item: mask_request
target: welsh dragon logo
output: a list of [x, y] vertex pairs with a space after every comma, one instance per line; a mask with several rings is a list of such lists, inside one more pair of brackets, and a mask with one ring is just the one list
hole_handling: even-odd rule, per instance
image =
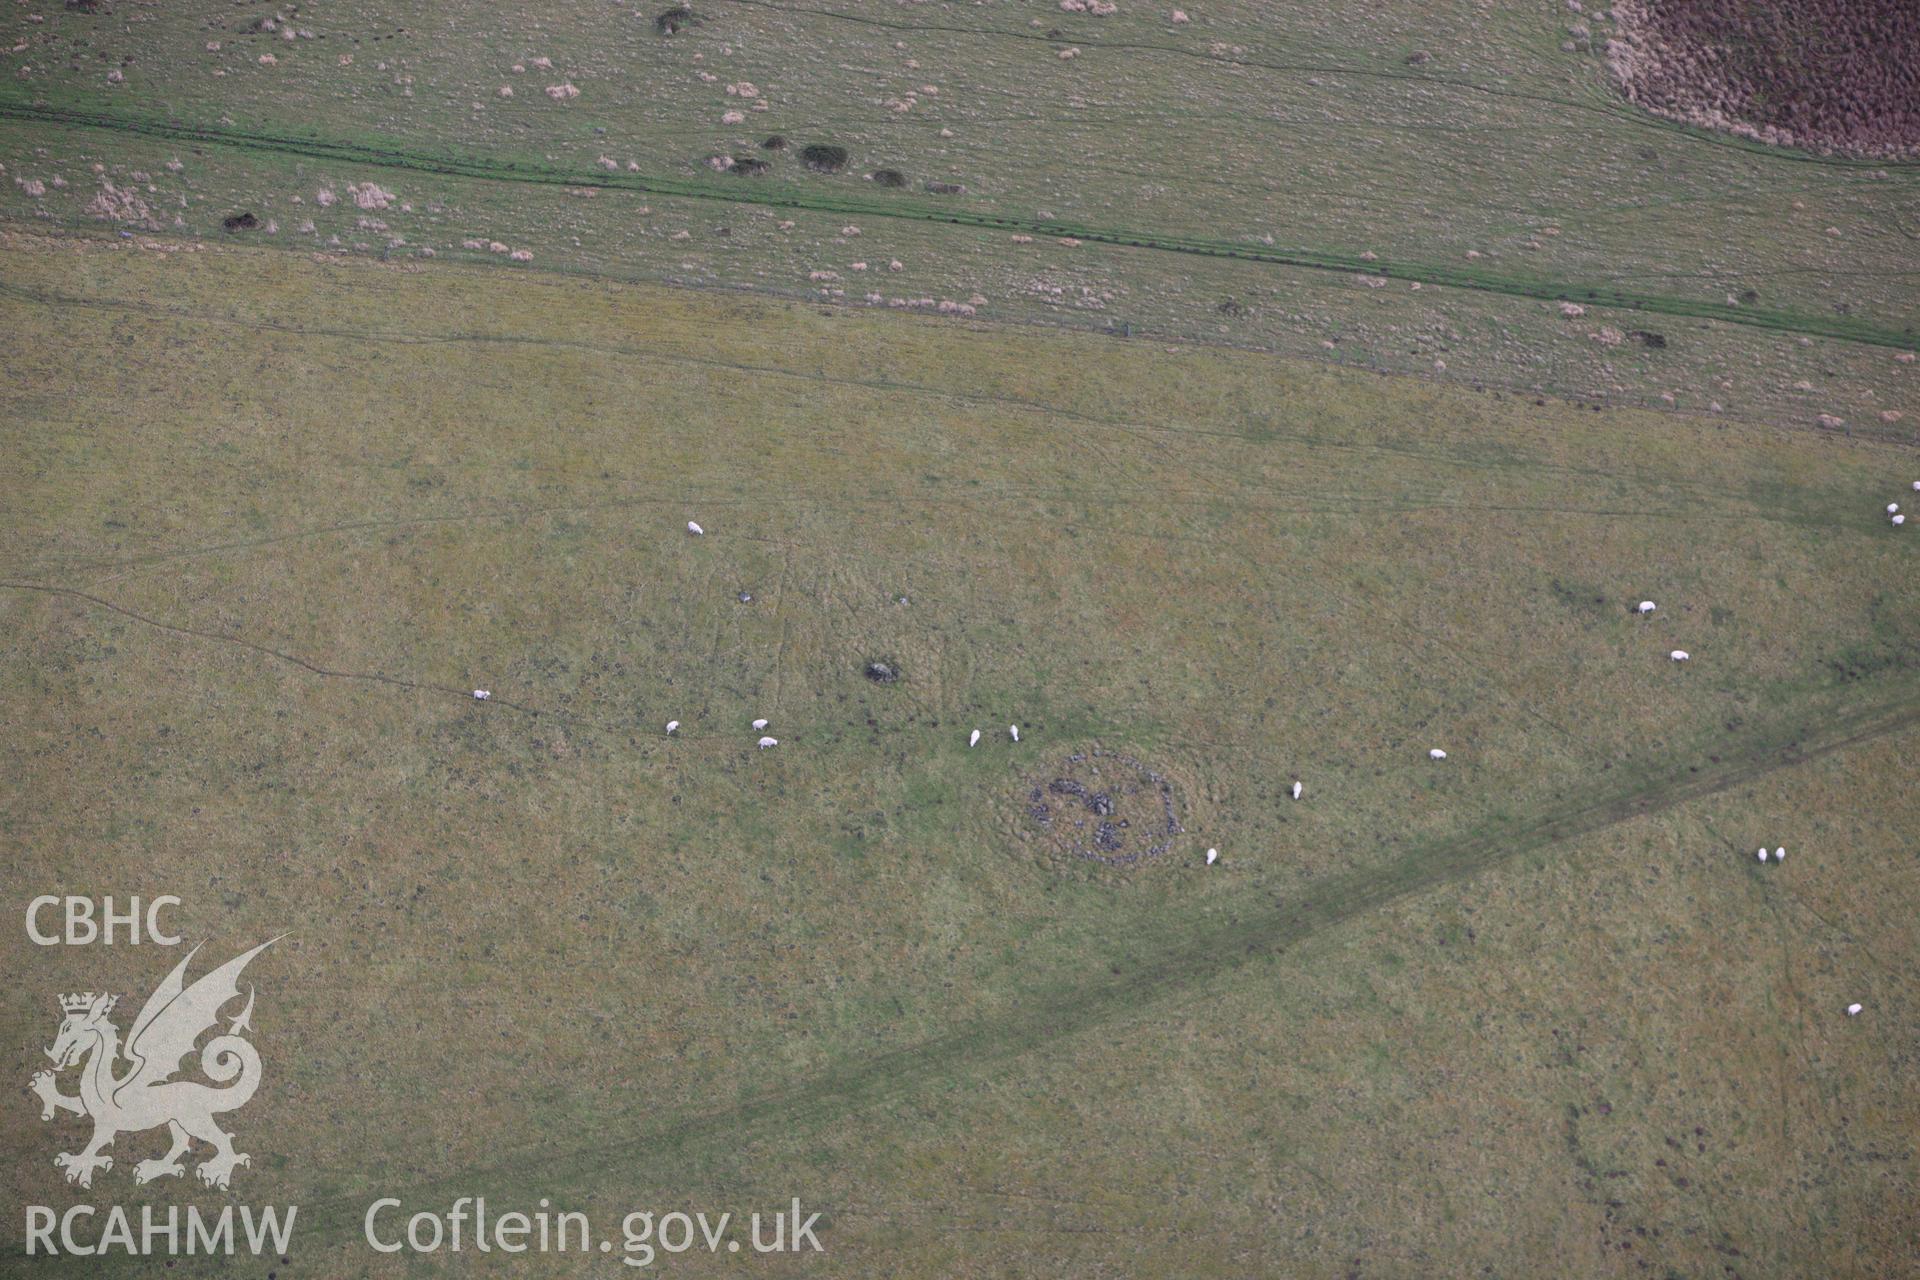
[[[199, 1050], [200, 1070], [220, 1087], [174, 1077], [203, 1034], [217, 1026], [221, 1009], [239, 996], [238, 979], [246, 965], [277, 938], [257, 946], [186, 986], [185, 973], [198, 947], [189, 952], [152, 993], [133, 1022], [123, 1049], [118, 1028], [109, 1018], [118, 997], [90, 992], [59, 997], [63, 1020], [53, 1045], [46, 1052], [55, 1069], [34, 1074], [30, 1086], [43, 1102], [42, 1120], [51, 1120], [59, 1110], [92, 1118], [95, 1129], [83, 1150], [54, 1156], [69, 1183], [89, 1188], [95, 1171], [111, 1170], [114, 1160], [103, 1152], [119, 1134], [167, 1126], [172, 1146], [161, 1158], [140, 1160], [133, 1169], [136, 1184], [184, 1173], [182, 1159], [195, 1139], [213, 1147], [215, 1153], [196, 1166], [196, 1176], [209, 1187], [228, 1188], [234, 1167], [250, 1164], [250, 1156], [234, 1150], [232, 1135], [221, 1129], [213, 1117], [239, 1109], [253, 1097], [262, 1076], [259, 1054], [247, 1040], [254, 1000], [251, 986], [244, 1009]], [[78, 1096], [61, 1094], [55, 1073], [80, 1066]], [[124, 1055], [128, 1067], [117, 1074], [116, 1065]]]

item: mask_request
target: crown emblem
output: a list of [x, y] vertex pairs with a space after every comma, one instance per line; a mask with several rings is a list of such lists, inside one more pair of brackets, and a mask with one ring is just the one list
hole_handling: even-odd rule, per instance
[[[96, 998], [96, 993], [92, 992], [61, 995], [60, 1002], [62, 1010], [67, 1013], [85, 1012], [91, 1007]], [[109, 998], [102, 1012], [110, 1010], [118, 998]]]

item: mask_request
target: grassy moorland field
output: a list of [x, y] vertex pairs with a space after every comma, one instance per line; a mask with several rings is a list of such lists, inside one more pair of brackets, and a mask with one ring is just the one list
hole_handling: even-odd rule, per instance
[[527, 8], [487, 3], [285, 5], [77, 3], [15, 6], [1, 19], [0, 216], [55, 226], [200, 236], [388, 258], [434, 257], [729, 289], [744, 287], [863, 307], [968, 310], [982, 319], [1166, 335], [1616, 402], [1910, 434], [1920, 409], [1888, 360], [1920, 342], [1920, 166], [1768, 149], [1635, 110], [1606, 81], [1607, 17], [1552, 3], [1337, 5], [1060, 6], [1052, 3], [795, 5], [729, 0], [691, 6], [567, 2]]
[[[23, 1257], [23, 1205], [300, 1205], [285, 1258], [167, 1261], [173, 1275], [623, 1275], [620, 1255], [376, 1255], [361, 1238], [368, 1203], [584, 1208], [606, 1238], [627, 1212], [821, 1210], [823, 1257], [662, 1256], [672, 1273], [852, 1276], [1887, 1277], [1920, 1272], [1915, 836], [1920, 833], [1920, 574], [1886, 504], [1920, 504], [1920, 164], [1788, 149], [1701, 128], [1723, 101], [1710, 56], [1671, 57], [1670, 26], [1710, 51], [1729, 21], [1817, 41], [1820, 63], [1752, 41], [1817, 81], [1867, 39], [1890, 95], [1905, 93], [1911, 21], [1775, 22], [1763, 8], [1566, 2], [1140, 5], [1127, 0], [489, 3], [22, 0], [0, 17], [0, 907], [48, 893], [171, 895], [204, 967], [284, 932], [248, 971], [264, 1085], [228, 1123], [253, 1159], [225, 1190], [131, 1178], [159, 1133], [125, 1134], [91, 1189], [67, 1185], [51, 1159], [86, 1136], [28, 1092], [70, 990], [118, 993], [123, 1026], [178, 953], [152, 947], [43, 948], [6, 931], [0, 1062], [22, 1086], [0, 1116], [0, 1273], [136, 1274], [160, 1260]], [[1865, 118], [1842, 96], [1806, 115], [1766, 77], [1738, 102], [1752, 136], [1841, 137]]]
[[[288, 930], [251, 971], [267, 1085], [231, 1125], [255, 1156], [231, 1198], [303, 1206], [284, 1276], [622, 1273], [606, 1258], [375, 1258], [358, 1239], [365, 1204], [385, 1193], [440, 1211], [459, 1194], [526, 1209], [542, 1195], [613, 1221], [628, 1208], [825, 1208], [823, 1258], [662, 1260], [676, 1274], [1541, 1275], [1897, 1275], [1914, 1261], [1916, 1099], [1913, 835], [1920, 826], [1920, 574], [1884, 512], [1920, 475], [1906, 442], [1743, 420], [1592, 406], [1229, 350], [550, 274], [14, 233], [0, 247], [6, 450], [0, 612], [8, 892], [180, 893], [183, 930], [222, 955]], [[146, 992], [160, 967], [150, 948], [40, 949], [11, 933], [0, 1023], [17, 1080], [43, 1065], [59, 989]], [[21, 1095], [0, 1117], [8, 1204], [72, 1202], [49, 1157], [79, 1132]], [[1110, 788], [1132, 853], [1163, 810], [1147, 775], [1163, 782], [1181, 829], [1163, 855], [1117, 866], [1083, 858], [1077, 784]], [[135, 1188], [117, 1168], [90, 1195], [122, 1204], [226, 1201], [190, 1183]]]

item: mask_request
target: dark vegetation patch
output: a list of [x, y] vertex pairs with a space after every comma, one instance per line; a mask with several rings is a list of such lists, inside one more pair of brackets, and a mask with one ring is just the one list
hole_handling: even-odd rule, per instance
[[230, 232], [255, 229], [259, 224], [257, 217], [252, 212], [248, 211], [230, 215], [223, 219], [223, 227]]
[[1771, 144], [1892, 159], [1920, 158], [1920, 5], [1910, 0], [1806, 0], [1792, 5], [1769, 0], [1623, 0], [1613, 8], [1619, 32], [1606, 48], [1612, 78], [1630, 101], [1661, 116], [1700, 127], [1721, 130]]
[[[1556, 578], [1549, 582], [1549, 589], [1557, 603], [1571, 611], [1592, 618], [1598, 618], [1609, 613], [1605, 596], [1582, 584], [1570, 584]], [[1628, 612], [1632, 612], [1637, 601], [1627, 603]]]
[[1642, 330], [1629, 331], [1628, 336], [1645, 347], [1652, 349], [1664, 349], [1669, 345], [1665, 336], [1659, 332]]
[[763, 141], [761, 145], [763, 149], [772, 150], [783, 150], [787, 145], [787, 140], [784, 136], [776, 134], [770, 136]]
[[664, 36], [671, 36], [683, 28], [698, 25], [699, 20], [689, 8], [678, 6], [665, 10], [654, 18], [654, 25], [657, 32]]
[[734, 163], [729, 171], [739, 176], [760, 176], [771, 170], [771, 164], [766, 160], [750, 156], [737, 155], [733, 157]]
[[801, 156], [802, 162], [808, 169], [824, 173], [838, 173], [846, 167], [849, 159], [849, 153], [844, 147], [828, 144], [810, 144], [802, 150]]
[[901, 677], [897, 665], [885, 660], [873, 660], [866, 663], [862, 672], [869, 681], [879, 684], [892, 684]]
[[962, 184], [938, 181], [928, 181], [925, 189], [930, 193], [940, 195], [965, 195], [967, 188]]
[[875, 170], [869, 175], [870, 179], [880, 186], [890, 188], [904, 188], [907, 184], [907, 178], [901, 171], [889, 168]]

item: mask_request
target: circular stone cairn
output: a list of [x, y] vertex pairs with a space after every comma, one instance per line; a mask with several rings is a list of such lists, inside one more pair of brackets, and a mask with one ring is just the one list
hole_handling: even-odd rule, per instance
[[1095, 749], [1069, 755], [1049, 774], [1028, 778], [1023, 784], [1021, 827], [1024, 837], [1037, 838], [1055, 853], [1113, 866], [1129, 866], [1165, 855], [1182, 830], [1173, 785], [1163, 776], [1131, 756]]

